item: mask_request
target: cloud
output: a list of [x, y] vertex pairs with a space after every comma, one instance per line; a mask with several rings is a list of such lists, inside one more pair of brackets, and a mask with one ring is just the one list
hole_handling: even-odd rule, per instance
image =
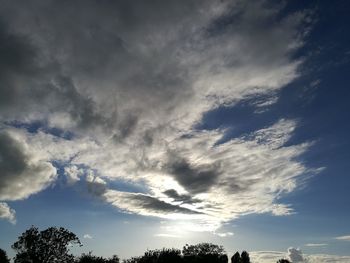
[[215, 232], [214, 234], [220, 237], [225, 237], [232, 236], [235, 235], [231, 232], [226, 232], [218, 233], [220, 232]]
[[291, 247], [289, 248], [288, 249], [288, 254], [287, 252], [288, 257], [290, 260], [290, 261], [294, 263], [295, 262], [304, 262], [304, 259], [302, 251], [300, 249], [296, 249], [296, 248]]
[[309, 244], [305, 244], [305, 246], [310, 247], [323, 247], [329, 245], [325, 243], [307, 243]]
[[[288, 258], [285, 256], [287, 256], [285, 252], [275, 251], [251, 251], [253, 252], [249, 252], [250, 256], [251, 259], [253, 263], [267, 263], [276, 262], [280, 259], [284, 258]], [[346, 263], [350, 261], [350, 257], [348, 256], [331, 255], [323, 254], [307, 254], [309, 255], [304, 254], [303, 257], [304, 261], [300, 261], [298, 262], [317, 263], [328, 263], [332, 262], [341, 263]]]
[[341, 236], [335, 237], [335, 239], [343, 241], [350, 241], [350, 235], [343, 235], [345, 236]]
[[129, 212], [137, 213], [142, 215], [161, 216], [159, 217], [171, 218], [175, 214], [198, 214], [197, 211], [192, 210], [179, 206], [168, 203], [151, 196], [143, 194], [135, 193], [123, 192], [112, 190], [108, 190], [103, 196], [105, 197], [106, 201], [116, 206]]
[[44, 189], [54, 181], [56, 177], [56, 169], [49, 162], [40, 159], [36, 152], [30, 150], [25, 140], [21, 136], [21, 135], [9, 130], [10, 131], [0, 131], [0, 168], [1, 172], [0, 177], [0, 200], [21, 200]]
[[75, 166], [71, 165], [72, 166], [67, 166], [64, 168], [64, 172], [67, 178], [67, 181], [68, 185], [72, 185], [79, 181], [80, 181], [80, 177], [83, 173], [83, 170], [78, 168], [79, 167]]
[[93, 237], [92, 236], [88, 234], [84, 234], [83, 237], [85, 239], [93, 239]]
[[[1, 106], [0, 122], [5, 131], [0, 138], [1, 167], [0, 200], [21, 200], [44, 189], [58, 178], [53, 163], [63, 165], [67, 181], [71, 185], [84, 178], [90, 193], [125, 212], [164, 218], [179, 218], [191, 220], [198, 225], [192, 228], [213, 232], [223, 223], [250, 213], [271, 213], [275, 215], [287, 215], [293, 213], [292, 205], [279, 202], [282, 196], [295, 190], [307, 175], [316, 171], [307, 167], [298, 159], [308, 148], [310, 144], [286, 145], [298, 127], [297, 121], [283, 118], [271, 125], [238, 137], [222, 141], [226, 134], [225, 130], [199, 130], [195, 128], [202, 122], [204, 114], [221, 106], [233, 105], [247, 98], [260, 98], [255, 108], [267, 107], [277, 100], [279, 91], [298, 77], [298, 69], [303, 61], [292, 58], [294, 53], [303, 44], [305, 31], [301, 26], [308, 14], [301, 12], [281, 16], [280, 5], [267, 5], [259, 1], [175, 1], [169, 4], [162, 1], [97, 2], [88, 0], [75, 3], [50, 1], [43, 5], [40, 0], [24, 4], [19, 1], [12, 1], [3, 5], [0, 11], [3, 22], [0, 28], [0, 39], [8, 39], [10, 44], [0, 47], [1, 55], [12, 54], [1, 61], [0, 93], [10, 98]], [[40, 128], [34, 132], [16, 125], [19, 121], [29, 127], [36, 123], [42, 123], [48, 127], [73, 134], [72, 138], [62, 138]], [[118, 182], [127, 183], [144, 191], [131, 192], [114, 190]]]
[[15, 214], [16, 216], [15, 210], [11, 209], [8, 205], [7, 203], [1, 202], [0, 203], [0, 219], [4, 219], [9, 221], [10, 223], [14, 224], [16, 223], [16, 219]]

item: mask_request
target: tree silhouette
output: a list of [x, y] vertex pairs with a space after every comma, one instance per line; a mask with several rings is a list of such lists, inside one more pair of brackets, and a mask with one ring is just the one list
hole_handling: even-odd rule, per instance
[[241, 257], [238, 251], [231, 257], [231, 263], [241, 263]]
[[84, 254], [84, 253], [75, 261], [78, 263], [105, 263], [105, 259], [101, 257], [94, 256], [90, 251], [88, 254]]
[[[140, 261], [143, 263], [153, 262], [164, 263], [174, 263], [178, 262], [182, 260], [181, 251], [177, 249], [168, 249], [164, 248], [161, 250], [155, 250], [147, 251]], [[151, 261], [148, 259], [152, 259]]]
[[207, 262], [214, 263], [226, 263], [228, 260], [227, 256], [223, 247], [209, 243], [199, 243], [201, 244], [194, 245], [190, 245], [186, 244], [184, 247], [182, 252], [184, 257], [185, 262], [199, 262], [203, 263]]
[[10, 263], [10, 261], [7, 256], [6, 251], [2, 249], [0, 249], [0, 263]]
[[291, 263], [289, 260], [285, 259], [280, 259], [276, 262], [279, 263]]
[[17, 253], [14, 259], [14, 263], [25, 263], [29, 262], [36, 263], [49, 263], [53, 262], [58, 263], [65, 263], [74, 262], [74, 256], [68, 253], [69, 251], [67, 247], [71, 244], [77, 244], [81, 245], [80, 241], [76, 235], [66, 229], [62, 228], [51, 227], [45, 230], [39, 232], [38, 228], [32, 226], [31, 228], [24, 232], [12, 246], [12, 247]]
[[84, 254], [84, 253], [75, 261], [78, 263], [119, 263], [120, 260], [118, 256], [117, 255], [113, 255], [111, 258], [105, 259], [105, 258], [92, 255], [92, 252], [87, 253], [89, 254]]
[[149, 250], [145, 252], [143, 256], [139, 257], [132, 257], [131, 259], [125, 260], [122, 262], [127, 263], [177, 263], [182, 261], [181, 251], [177, 249], [170, 249], [164, 248], [160, 250]]
[[248, 252], [244, 251], [241, 253], [241, 263], [250, 263], [250, 258]]

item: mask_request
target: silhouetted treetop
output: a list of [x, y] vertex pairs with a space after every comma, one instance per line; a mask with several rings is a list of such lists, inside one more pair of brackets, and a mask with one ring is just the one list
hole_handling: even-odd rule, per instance
[[248, 252], [244, 251], [241, 253], [241, 263], [250, 263], [250, 258]]
[[87, 253], [89, 254], [84, 254], [84, 253], [75, 261], [78, 263], [119, 263], [119, 257], [116, 255], [112, 256], [112, 257], [107, 259], [105, 258], [92, 255], [92, 252]]
[[10, 263], [10, 261], [7, 256], [6, 251], [2, 249], [0, 249], [0, 263]]
[[231, 258], [231, 263], [240, 263], [241, 261], [241, 257], [239, 253], [240, 252], [236, 252]]
[[12, 247], [17, 253], [14, 259], [15, 263], [25, 263], [29, 262], [38, 263], [49, 263], [54, 262], [61, 263], [73, 262], [75, 257], [67, 252], [69, 252], [68, 247], [69, 244], [77, 244], [81, 245], [80, 241], [77, 236], [73, 233], [64, 228], [51, 227], [45, 230], [39, 232], [38, 228], [32, 226], [31, 228], [24, 232], [12, 246]]
[[285, 259], [280, 259], [276, 262], [279, 263], [291, 263], [289, 260]]
[[187, 243], [184, 247], [182, 252], [184, 257], [184, 261], [186, 262], [190, 262], [207, 263], [205, 262], [212, 263], [226, 263], [228, 262], [228, 258], [223, 247], [209, 243], [199, 243], [201, 244], [193, 245], [189, 245]]
[[182, 254], [183, 253], [184, 256], [205, 255], [210, 255], [208, 254], [217, 255], [224, 255], [225, 253], [224, 247], [209, 243], [199, 243], [201, 244], [194, 245], [190, 245], [186, 244], [183, 248]]

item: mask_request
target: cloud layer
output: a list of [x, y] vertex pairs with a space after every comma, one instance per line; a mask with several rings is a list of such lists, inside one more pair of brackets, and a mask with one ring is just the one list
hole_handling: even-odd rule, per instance
[[327, 263], [331, 262], [340, 263], [346, 263], [350, 261], [350, 257], [348, 256], [329, 255], [325, 254], [313, 254], [308, 255], [304, 254], [298, 249], [293, 248], [289, 248], [287, 253], [283, 252], [275, 251], [257, 251], [249, 252], [253, 263], [261, 263], [276, 262], [280, 259], [284, 258], [289, 260], [293, 263]]
[[[297, 158], [308, 148], [309, 143], [285, 146], [297, 127], [297, 121], [282, 118], [272, 125], [223, 142], [225, 130], [200, 130], [196, 128], [206, 112], [224, 106], [232, 105], [248, 97], [266, 95], [267, 99], [255, 107], [267, 107], [277, 101], [275, 93], [296, 78], [301, 60], [293, 59], [293, 54], [302, 44], [306, 30], [300, 27], [307, 15], [301, 12], [280, 17], [281, 6], [268, 5], [263, 1], [177, 1], [170, 4], [163, 1], [127, 1], [103, 2], [89, 1], [65, 2], [51, 0], [23, 3], [19, 1], [4, 3], [0, 12], [0, 39], [6, 40], [0, 51], [6, 58], [1, 61], [0, 98], [8, 98], [1, 103], [0, 165], [1, 169], [0, 200], [20, 200], [40, 191], [55, 181], [57, 175], [53, 162], [63, 164], [68, 185], [72, 186], [83, 179], [92, 194], [123, 211], [142, 215], [193, 220], [200, 230], [215, 231], [222, 223], [249, 213], [271, 213], [275, 215], [287, 215], [293, 212], [291, 205], [278, 202], [281, 196], [296, 189], [301, 176], [313, 171], [304, 166]], [[144, 192], [131, 192], [114, 189], [107, 182], [120, 181], [141, 188]]]

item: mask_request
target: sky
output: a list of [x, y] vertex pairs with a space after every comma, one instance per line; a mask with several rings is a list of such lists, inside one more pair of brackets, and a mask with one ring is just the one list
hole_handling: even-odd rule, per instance
[[147, 249], [170, 247], [180, 248], [188, 243], [210, 242], [224, 246], [229, 255], [238, 250], [248, 250], [255, 263], [275, 262], [278, 258], [287, 258], [294, 262], [350, 262], [350, 181], [349, 98], [350, 62], [349, 1], [263, 1], [214, 1], [210, 0], [144, 1], [79, 0], [71, 1], [10, 1], [0, 0], [0, 246], [13, 256], [11, 246], [20, 234], [33, 225], [43, 229], [52, 226], [62, 226], [77, 234], [84, 245], [73, 250], [77, 254], [90, 251], [98, 255], [109, 256], [116, 253], [123, 258], [140, 255]]

